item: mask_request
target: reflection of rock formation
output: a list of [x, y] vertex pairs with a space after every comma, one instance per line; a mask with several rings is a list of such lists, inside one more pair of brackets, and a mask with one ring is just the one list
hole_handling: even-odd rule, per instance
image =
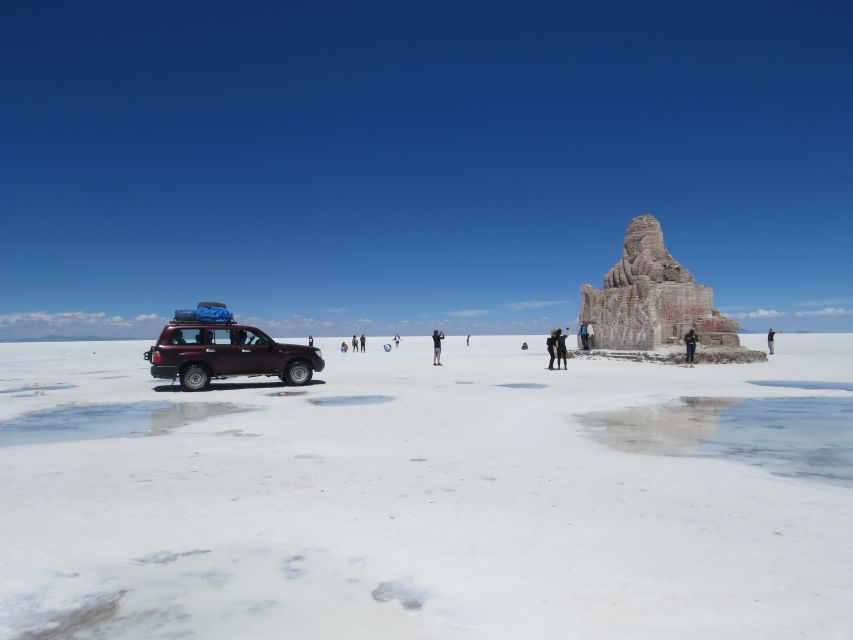
[[595, 347], [621, 349], [653, 349], [661, 345], [677, 343], [692, 328], [696, 328], [703, 346], [739, 347], [738, 323], [722, 316], [713, 306], [712, 288], [696, 283], [691, 273], [674, 259], [665, 247], [659, 221], [650, 215], [636, 217], [629, 223], [625, 238], [622, 258], [605, 276], [603, 290], [583, 284], [580, 320], [593, 323], [595, 333]]
[[656, 455], [683, 456], [696, 455], [699, 445], [704, 441], [711, 440], [716, 434], [718, 417], [730, 406], [739, 403], [741, 399], [723, 398], [684, 398], [680, 405], [616, 411], [593, 412], [580, 418], [595, 439], [616, 450]]
[[202, 421], [209, 417], [247, 412], [253, 409], [224, 402], [186, 402], [182, 403], [169, 404], [161, 408], [151, 410], [149, 435], [155, 436], [166, 435], [175, 429], [197, 422]]

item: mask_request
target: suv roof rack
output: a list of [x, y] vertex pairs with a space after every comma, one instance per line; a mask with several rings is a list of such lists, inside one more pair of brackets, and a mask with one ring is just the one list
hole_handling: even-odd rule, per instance
[[231, 326], [237, 324], [235, 321], [221, 322], [188, 321], [181, 320], [177, 320], [173, 318], [169, 324], [173, 326], [198, 326], [198, 325], [215, 327], [218, 326]]

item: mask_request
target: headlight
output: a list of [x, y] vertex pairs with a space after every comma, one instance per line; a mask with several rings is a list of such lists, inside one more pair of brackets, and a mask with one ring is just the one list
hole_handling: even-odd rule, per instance
[[318, 348], [317, 347], [316, 353], [318, 358], [322, 359], [322, 351]]

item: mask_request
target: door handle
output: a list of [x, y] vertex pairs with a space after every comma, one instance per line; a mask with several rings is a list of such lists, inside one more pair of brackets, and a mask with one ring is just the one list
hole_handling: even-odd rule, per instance
[[251, 350], [245, 349], [240, 350], [244, 353], [251, 353]]
[[214, 353], [215, 351], [215, 349], [206, 349], [205, 351], [209, 353]]

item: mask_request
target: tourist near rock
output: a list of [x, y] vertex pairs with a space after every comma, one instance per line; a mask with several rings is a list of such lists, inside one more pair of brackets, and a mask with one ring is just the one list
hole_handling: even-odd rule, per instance
[[[595, 334], [594, 349], [654, 350], [664, 346], [682, 344], [683, 336], [694, 327], [701, 338], [697, 361], [728, 362], [744, 362], [767, 359], [763, 352], [752, 352], [740, 346], [737, 322], [721, 315], [713, 305], [713, 291], [710, 287], [696, 283], [694, 276], [670, 254], [665, 245], [659, 221], [652, 215], [642, 215], [631, 220], [626, 232], [622, 257], [605, 276], [603, 289], [598, 289], [588, 284], [582, 286], [580, 321], [592, 323]], [[707, 352], [708, 348], [716, 349], [717, 353]], [[727, 354], [718, 353], [723, 348]]]

